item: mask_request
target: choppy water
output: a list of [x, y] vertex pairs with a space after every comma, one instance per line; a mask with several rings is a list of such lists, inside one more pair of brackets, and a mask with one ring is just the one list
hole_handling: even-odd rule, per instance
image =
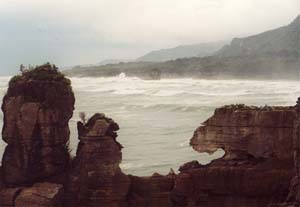
[[[300, 94], [300, 81], [262, 81], [228, 80], [207, 80], [177, 79], [153, 81], [120, 76], [112, 78], [71, 78], [76, 97], [76, 107], [73, 118], [70, 123], [72, 133], [71, 144], [74, 153], [77, 146], [76, 124], [79, 112], [84, 111], [89, 117], [97, 112], [102, 112], [116, 121], [121, 127], [118, 140], [124, 146], [122, 167], [125, 172], [138, 175], [150, 175], [155, 171], [166, 174], [172, 168], [177, 169], [182, 163], [196, 159], [205, 163], [222, 154], [221, 151], [212, 156], [205, 153], [201, 154], [194, 151], [188, 144], [196, 128], [206, 119], [211, 116], [215, 108], [227, 104], [243, 103], [251, 105], [294, 105], [297, 98]], [[8, 77], [0, 77], [0, 97], [1, 101], [7, 87]], [[0, 154], [2, 154], [5, 144], [0, 143]], [[2, 116], [0, 112], [0, 126], [2, 126]]]

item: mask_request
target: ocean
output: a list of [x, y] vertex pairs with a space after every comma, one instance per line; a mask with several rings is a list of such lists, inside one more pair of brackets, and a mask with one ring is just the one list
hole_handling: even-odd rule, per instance
[[[78, 141], [76, 129], [76, 123], [79, 119], [79, 112], [85, 112], [88, 117], [98, 112], [103, 113], [112, 118], [120, 125], [118, 141], [123, 145], [123, 160], [121, 166], [124, 172], [136, 175], [151, 175], [155, 172], [167, 174], [171, 167], [176, 171], [180, 165], [188, 161], [197, 160], [204, 164], [208, 163], [212, 160], [222, 156], [224, 152], [220, 150], [211, 155], [194, 151], [189, 145], [189, 141], [198, 126], [213, 114], [215, 108], [229, 104], [237, 104], [241, 103], [260, 106], [269, 105], [294, 105], [300, 93], [300, 81], [265, 81], [243, 80], [207, 80], [185, 79], [143, 80], [136, 78], [129, 78], [123, 74], [117, 77], [107, 78], [71, 78], [76, 100], [74, 115], [70, 122], [71, 134], [70, 142], [73, 155], [76, 151]], [[9, 77], [0, 77], [0, 101], [6, 92]], [[5, 146], [4, 142], [0, 142], [0, 159]], [[3, 114], [0, 112], [0, 126], [3, 125]]]

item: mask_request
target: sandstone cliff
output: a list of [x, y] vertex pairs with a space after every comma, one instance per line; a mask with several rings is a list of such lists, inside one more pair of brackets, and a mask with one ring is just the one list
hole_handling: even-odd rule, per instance
[[113, 120], [106, 117], [102, 114], [96, 114], [85, 124], [78, 122], [79, 140], [80, 140], [74, 162], [70, 172], [70, 176], [67, 189], [68, 189], [68, 206], [77, 207], [84, 207], [89, 206], [93, 207], [102, 206], [110, 207], [127, 206], [127, 195], [129, 190], [130, 182], [129, 177], [122, 172], [119, 166], [122, 159], [122, 155], [121, 151], [122, 147], [116, 140], [117, 135], [116, 131], [120, 128]]
[[202, 165], [195, 161], [190, 162], [183, 165], [179, 168], [180, 173], [163, 176], [157, 174], [151, 177], [131, 177], [131, 187], [129, 196], [130, 206], [155, 206], [220, 207], [264, 207], [270, 205], [274, 206], [283, 204], [288, 196], [290, 187], [290, 182], [295, 175], [293, 145], [294, 147], [295, 121], [297, 115], [297, 111], [295, 107], [252, 107], [241, 105], [234, 105], [220, 108], [216, 110], [215, 114], [196, 130], [191, 142], [194, 149], [200, 152], [213, 152], [219, 148], [223, 148], [226, 153], [224, 157], [216, 160], [207, 165]]
[[290, 181], [295, 174], [293, 155], [293, 143], [294, 121], [297, 113], [294, 107], [252, 107], [241, 105], [233, 105], [216, 109], [214, 115], [206, 121], [195, 132], [193, 137], [190, 142], [194, 149], [200, 152], [207, 152], [211, 153], [220, 148], [225, 149], [225, 154], [223, 158], [214, 161], [205, 167], [195, 162], [189, 163], [181, 167], [181, 172], [176, 180], [176, 184], [173, 190], [173, 197], [178, 206], [226, 206], [230, 207], [249, 206], [262, 207], [271, 204], [276, 204], [284, 202], [289, 191]]
[[16, 76], [10, 81], [8, 90], [3, 102], [2, 108], [4, 115], [4, 124], [2, 134], [3, 140], [8, 144], [4, 153], [2, 162], [4, 182], [8, 185], [33, 184], [33, 183], [58, 174], [64, 171], [69, 161], [67, 146], [69, 139], [69, 131], [68, 122], [72, 115], [75, 101], [73, 93], [69, 81], [62, 76], [57, 70], [50, 65], [47, 65], [37, 68], [33, 71], [24, 72], [22, 76]]
[[[70, 162], [70, 157], [68, 149], [69, 134], [70, 134], [68, 123], [73, 113], [75, 99], [71, 88], [70, 81], [57, 71], [57, 67], [47, 64], [31, 70], [25, 71], [20, 75], [14, 77], [10, 80], [8, 91], [4, 98], [2, 108], [4, 115], [4, 124], [2, 134], [3, 139], [7, 144], [2, 160], [2, 180], [3, 184], [8, 190], [1, 191], [0, 202], [0, 206], [59, 206], [57, 196], [61, 199], [62, 193], [62, 184]], [[38, 186], [37, 182], [54, 182], [47, 184], [43, 183]], [[35, 196], [40, 199], [34, 199]]]
[[293, 130], [296, 113], [294, 107], [252, 107], [241, 105], [233, 105], [216, 109], [214, 115], [206, 121], [196, 131], [190, 143], [194, 149], [200, 152], [213, 152], [220, 148], [224, 149], [226, 153], [226, 157], [237, 156], [242, 153], [257, 158], [272, 158], [281, 160], [290, 159], [293, 157], [292, 145], [293, 145]]

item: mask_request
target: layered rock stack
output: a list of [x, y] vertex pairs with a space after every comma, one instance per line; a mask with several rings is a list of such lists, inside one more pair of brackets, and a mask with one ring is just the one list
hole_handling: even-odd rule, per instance
[[7, 185], [12, 185], [31, 184], [59, 174], [65, 170], [69, 161], [69, 155], [67, 145], [69, 138], [69, 130], [68, 123], [73, 113], [75, 99], [69, 81], [52, 66], [48, 64], [37, 68], [31, 71], [25, 72], [20, 76], [15, 77], [10, 81], [8, 91], [4, 98], [2, 108], [4, 115], [4, 125], [2, 134], [2, 138], [7, 144], [3, 157], [2, 162], [4, 182]]
[[[205, 166], [193, 163], [183, 168], [177, 178], [173, 194], [178, 200], [174, 199], [177, 206], [215, 206], [234, 207], [245, 206], [262, 207], [271, 204], [277, 204], [285, 201], [289, 191], [289, 185], [290, 181], [295, 174], [293, 156], [294, 158], [293, 145], [294, 121], [297, 114], [294, 107], [252, 107], [241, 105], [233, 105], [216, 109], [215, 114], [196, 130], [191, 142], [194, 149], [200, 152], [206, 152], [211, 153], [220, 148], [224, 149], [225, 153], [224, 157], [214, 161], [210, 164]], [[190, 192], [188, 189], [194, 189]]]
[[164, 176], [157, 173], [155, 173], [150, 177], [144, 177], [130, 176], [131, 183], [130, 192], [128, 199], [129, 207], [172, 207], [173, 205], [170, 199], [172, 188], [173, 190], [174, 186], [176, 175], [172, 170], [168, 175]]
[[[71, 88], [70, 81], [59, 72], [55, 66], [49, 64], [45, 64], [32, 70], [23, 71], [21, 75], [13, 77], [10, 81], [8, 91], [4, 98], [2, 108], [4, 115], [4, 124], [2, 134], [2, 138], [7, 144], [2, 160], [2, 181], [6, 190], [1, 190], [0, 202], [0, 206], [10, 206], [12, 202], [17, 206], [55, 206], [59, 206], [57, 202], [53, 202], [52, 197], [57, 201], [56, 195], [61, 196], [63, 188], [60, 184], [67, 171], [70, 160], [68, 145], [70, 131], [69, 130], [68, 123], [73, 113], [75, 99]], [[38, 201], [43, 194], [47, 194], [42, 201]], [[26, 199], [30, 204], [25, 203]]]
[[122, 147], [116, 140], [117, 135], [116, 131], [120, 128], [113, 120], [106, 117], [102, 114], [95, 114], [86, 124], [78, 122], [79, 143], [75, 160], [71, 172], [68, 190], [68, 206], [77, 207], [116, 207], [127, 206], [127, 196], [129, 189], [130, 181], [127, 175], [123, 174], [119, 166], [122, 159], [122, 155], [121, 151]]
[[290, 185], [289, 194], [287, 198], [285, 203], [280, 206], [289, 207], [299, 207], [300, 205], [300, 98], [298, 98], [297, 103], [295, 107], [296, 115], [294, 123], [293, 142], [294, 163], [296, 174], [294, 177], [291, 181]]
[[195, 150], [199, 152], [206, 152], [211, 153], [220, 148], [224, 149], [226, 152], [226, 158], [238, 156], [241, 154], [248, 155], [258, 158], [276, 159], [283, 160], [287, 159], [290, 160], [293, 156], [293, 142], [294, 122], [296, 115], [295, 107], [253, 107], [242, 105], [233, 105], [216, 109], [214, 115], [203, 123], [196, 131], [190, 143]]

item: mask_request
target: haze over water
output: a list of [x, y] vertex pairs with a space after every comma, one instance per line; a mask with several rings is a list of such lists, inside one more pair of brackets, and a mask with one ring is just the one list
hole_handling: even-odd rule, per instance
[[[125, 172], [137, 175], [151, 175], [154, 171], [166, 174], [172, 168], [177, 170], [180, 165], [191, 160], [198, 160], [202, 163], [207, 163], [212, 159], [222, 155], [221, 151], [212, 156], [205, 153], [201, 154], [194, 151], [189, 145], [189, 140], [192, 136], [195, 129], [204, 121], [213, 114], [215, 108], [228, 104], [244, 103], [250, 105], [280, 105], [284, 106], [294, 105], [300, 93], [300, 81], [263, 81], [241, 80], [205, 80], [179, 79], [157, 80], [153, 81], [127, 77], [120, 75], [119, 77], [107, 78], [71, 78], [76, 98], [76, 108], [70, 124], [71, 130], [71, 145], [74, 155], [78, 142], [76, 124], [79, 112], [84, 111], [88, 117], [98, 112], [103, 113], [115, 120], [120, 126], [118, 141], [124, 146], [122, 167]], [[0, 77], [0, 100], [6, 92], [9, 77]], [[5, 144], [0, 142], [0, 154], [2, 155]], [[2, 126], [3, 115], [1, 111], [0, 116], [0, 126]]]

